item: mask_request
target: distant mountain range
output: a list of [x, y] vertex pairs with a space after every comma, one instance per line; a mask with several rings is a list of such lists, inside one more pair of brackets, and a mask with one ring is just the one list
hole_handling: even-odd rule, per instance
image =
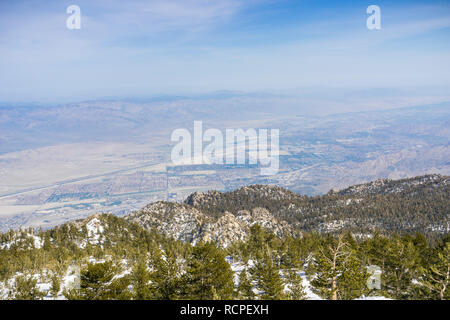
[[[274, 185], [301, 194], [312, 196], [325, 195], [330, 190], [337, 190], [383, 178], [401, 179], [429, 174], [450, 175], [450, 103], [359, 112], [314, 114], [309, 103], [287, 96], [249, 94], [227, 92], [201, 97], [163, 97], [149, 101], [117, 100], [93, 101], [54, 106], [31, 105], [0, 106], [0, 231], [24, 226], [49, 228], [76, 219], [84, 218], [97, 212], [110, 212], [121, 216], [156, 201], [183, 202], [191, 193], [212, 190], [227, 192], [251, 185]], [[278, 173], [271, 176], [260, 176], [261, 169], [253, 165], [203, 165], [175, 166], [170, 159], [171, 150], [175, 143], [170, 141], [171, 131], [180, 128], [193, 129], [193, 120], [202, 120], [205, 128], [223, 129], [230, 128], [274, 128], [280, 131], [280, 164]], [[299, 222], [304, 229], [310, 230], [307, 220]], [[332, 227], [327, 219], [323, 227]], [[421, 222], [414, 222], [414, 230]], [[328, 103], [321, 108], [327, 109]]]

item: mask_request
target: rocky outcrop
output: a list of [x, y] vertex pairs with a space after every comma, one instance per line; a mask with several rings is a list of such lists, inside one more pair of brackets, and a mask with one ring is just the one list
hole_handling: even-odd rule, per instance
[[166, 202], [156, 202], [148, 205], [142, 209], [124, 217], [125, 219], [137, 223], [148, 230], [155, 229], [162, 233], [187, 242], [196, 242], [201, 238], [202, 228], [205, 224], [212, 222], [210, 221], [212, 220], [198, 210], [192, 207], [183, 204]]
[[[268, 210], [261, 208], [254, 208], [250, 211], [242, 210], [235, 214], [228, 212], [224, 212], [219, 218], [213, 218], [207, 215], [190, 205], [186, 204], [163, 202], [157, 202], [148, 205], [141, 210], [135, 212], [125, 217], [126, 220], [136, 223], [149, 230], [155, 229], [164, 234], [172, 236], [173, 238], [195, 244], [200, 241], [212, 241], [223, 247], [227, 247], [234, 242], [245, 240], [249, 234], [251, 226], [258, 224], [279, 236], [295, 234], [293, 230], [285, 221], [280, 221], [273, 217]], [[200, 196], [200, 194], [195, 194], [190, 197], [194, 202], [196, 196]]]
[[214, 191], [209, 191], [205, 193], [201, 192], [195, 192], [188, 196], [184, 202], [189, 205], [196, 206], [202, 203], [216, 199], [220, 196], [221, 193], [217, 191], [213, 190]]

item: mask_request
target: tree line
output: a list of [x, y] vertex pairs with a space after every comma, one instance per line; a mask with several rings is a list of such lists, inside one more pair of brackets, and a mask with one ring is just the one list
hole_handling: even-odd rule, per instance
[[[70, 223], [45, 231], [24, 230], [0, 234], [0, 279], [7, 299], [38, 299], [63, 296], [68, 299], [288, 299], [302, 300], [307, 297], [306, 280], [314, 294], [326, 299], [354, 299], [364, 296], [376, 295], [396, 299], [450, 299], [450, 235], [445, 235], [431, 243], [423, 234], [407, 235], [384, 235], [376, 232], [366, 239], [356, 238], [349, 232], [334, 234], [305, 233], [301, 236], [279, 238], [258, 225], [254, 225], [247, 240], [236, 242], [226, 248], [219, 248], [213, 243], [199, 243], [194, 246], [142, 228], [112, 215], [99, 215], [104, 231], [95, 237], [88, 230], [85, 223]], [[372, 276], [368, 266], [377, 266], [381, 272], [379, 288], [371, 288], [367, 283]], [[73, 276], [78, 282], [68, 284], [62, 282], [74, 265], [79, 272]], [[41, 292], [38, 282], [51, 284], [48, 292]], [[41, 240], [36, 246], [36, 238]]]

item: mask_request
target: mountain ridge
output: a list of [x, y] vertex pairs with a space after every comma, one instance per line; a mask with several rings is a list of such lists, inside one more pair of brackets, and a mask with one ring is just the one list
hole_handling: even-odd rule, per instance
[[191, 193], [182, 203], [161, 202], [151, 203], [144, 208], [125, 216], [126, 220], [135, 222], [148, 229], [154, 228], [166, 234], [171, 234], [177, 239], [195, 243], [202, 240], [212, 240], [226, 246], [235, 241], [244, 239], [248, 233], [248, 228], [255, 224], [260, 224], [279, 236], [305, 232], [333, 232], [348, 231], [366, 236], [376, 231], [384, 233], [407, 233], [422, 232], [431, 237], [437, 234], [449, 232], [450, 228], [449, 205], [450, 177], [434, 174], [399, 180], [381, 179], [375, 181], [350, 187], [339, 191], [331, 191], [326, 195], [311, 197], [297, 194], [281, 187], [268, 185], [255, 185], [245, 186], [229, 192], [212, 191]]
[[[301, 236], [306, 232], [332, 233], [349, 232], [360, 237], [371, 237], [376, 231], [385, 234], [407, 234], [422, 233], [431, 240], [450, 231], [449, 197], [450, 191], [450, 177], [436, 174], [430, 174], [401, 180], [380, 179], [364, 184], [357, 185], [338, 191], [331, 190], [328, 194], [313, 197], [297, 194], [281, 187], [270, 185], [248, 185], [226, 193], [213, 190], [205, 192], [194, 192], [182, 202], [159, 201], [150, 203], [141, 209], [120, 217], [113, 218], [124, 222], [123, 231], [130, 224], [138, 225], [140, 228], [192, 244], [211, 241], [222, 247], [227, 247], [236, 242], [246, 240], [253, 226], [259, 225], [278, 237], [291, 236]], [[95, 225], [95, 229], [108, 229], [100, 214], [94, 214], [87, 218], [70, 221], [60, 226], [74, 226], [79, 230], [90, 223]], [[93, 224], [92, 219], [97, 219]]]

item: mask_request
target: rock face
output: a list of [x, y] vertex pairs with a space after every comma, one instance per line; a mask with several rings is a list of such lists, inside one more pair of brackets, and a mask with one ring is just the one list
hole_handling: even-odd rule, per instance
[[201, 235], [203, 226], [211, 222], [211, 220], [205, 215], [196, 209], [183, 204], [164, 202], [156, 202], [148, 205], [142, 209], [125, 217], [126, 220], [134, 222], [149, 230], [152, 229], [156, 229], [162, 233], [187, 242], [194, 242], [198, 241]]
[[[142, 209], [132, 213], [125, 217], [126, 220], [137, 223], [147, 229], [155, 229], [164, 234], [172, 236], [176, 239], [181, 240], [195, 244], [200, 241], [212, 241], [225, 248], [236, 241], [245, 240], [249, 234], [251, 226], [258, 224], [279, 236], [290, 235], [294, 233], [293, 229], [284, 221], [280, 221], [273, 217], [269, 211], [263, 208], [254, 208], [249, 211], [245, 210], [239, 211], [235, 214], [226, 211], [220, 217], [216, 218], [211, 217], [203, 213], [194, 207], [186, 203], [157, 202], [148, 205]], [[201, 194], [197, 193], [192, 196], [201, 197]]]

